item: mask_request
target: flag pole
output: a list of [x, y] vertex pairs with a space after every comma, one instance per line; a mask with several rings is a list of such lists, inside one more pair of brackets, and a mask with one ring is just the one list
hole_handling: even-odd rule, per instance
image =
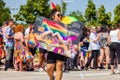
[[50, 0], [50, 8], [52, 8], [51, 4], [52, 2], [52, 0]]

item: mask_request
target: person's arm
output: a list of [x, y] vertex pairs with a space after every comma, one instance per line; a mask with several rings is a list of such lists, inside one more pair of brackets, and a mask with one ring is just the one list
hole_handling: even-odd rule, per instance
[[49, 44], [46, 38], [45, 37], [52, 32], [49, 31], [47, 32], [45, 32], [39, 35], [37, 34], [35, 35], [38, 41], [46, 44], [49, 45]]
[[52, 31], [46, 31], [44, 32], [40, 35], [46, 36], [51, 33], [53, 34]]
[[48, 45], [49, 44], [46, 38], [45, 38], [47, 35], [46, 36], [42, 34], [38, 35], [37, 33], [36, 37], [39, 42], [46, 43]]
[[77, 47], [77, 48], [79, 51], [82, 45], [83, 47], [83, 41], [79, 42], [79, 43]]
[[8, 38], [13, 38], [15, 37], [10, 35], [11, 33], [11, 28], [7, 28], [6, 31], [6, 38], [10, 39]]
[[94, 42], [96, 42], [100, 39], [100, 35], [102, 34], [98, 34], [97, 37], [92, 41]]
[[19, 34], [21, 42], [24, 42], [24, 36], [22, 32], [19, 33]]
[[63, 48], [66, 53], [68, 51], [68, 47], [64, 44], [60, 45], [62, 44], [51, 44], [51, 48], [52, 46], [55, 47], [59, 47]]
[[51, 31], [47, 31], [45, 32], [41, 33], [43, 34], [37, 35], [37, 39], [40, 41], [44, 41], [43, 42], [45, 41], [45, 37], [49, 34], [53, 32]]
[[112, 36], [108, 35], [108, 40], [107, 38], [109, 44], [111, 38], [111, 37]]
[[120, 32], [119, 30], [118, 36], [118, 40], [120, 40]]
[[58, 37], [58, 41], [59, 39], [63, 44], [64, 42], [64, 41], [61, 35], [57, 32], [56, 32], [54, 36], [57, 36]]
[[21, 31], [19, 35], [20, 37], [21, 43], [24, 45], [22, 46], [26, 46], [26, 44], [23, 33]]

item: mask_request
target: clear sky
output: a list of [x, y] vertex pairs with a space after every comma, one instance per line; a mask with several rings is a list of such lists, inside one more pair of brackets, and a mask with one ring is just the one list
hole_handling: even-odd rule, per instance
[[[65, 1], [71, 1], [69, 2], [68, 3], [67, 10], [66, 14], [69, 14], [71, 11], [78, 10], [84, 14], [85, 10], [87, 6], [88, 0], [62, 0]], [[96, 8], [99, 8], [102, 3], [104, 5], [107, 12], [112, 12], [112, 17], [114, 12], [115, 11], [113, 11], [116, 6], [116, 5], [120, 4], [120, 0], [93, 0], [94, 4], [95, 2]], [[11, 13], [13, 14], [17, 13], [19, 8], [21, 4], [25, 4], [27, 0], [3, 0], [6, 2], [6, 6], [11, 8], [15, 7], [13, 8], [18, 8], [14, 10], [11, 9]], [[56, 4], [61, 4], [61, 0], [51, 0]]]

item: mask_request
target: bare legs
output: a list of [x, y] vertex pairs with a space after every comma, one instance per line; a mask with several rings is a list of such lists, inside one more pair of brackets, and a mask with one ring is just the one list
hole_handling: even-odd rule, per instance
[[56, 63], [56, 80], [61, 80], [62, 78], [62, 69], [64, 62], [62, 61], [57, 60]]
[[44, 59], [44, 54], [43, 53], [39, 53], [39, 61], [40, 69], [43, 65]]
[[100, 51], [100, 68], [103, 62], [104, 55], [105, 53], [106, 59], [106, 69], [107, 69], [110, 62], [110, 55], [109, 48], [107, 47], [103, 47], [105, 48], [101, 48]]
[[[62, 69], [64, 62], [62, 61], [57, 60], [56, 63], [56, 80], [61, 80], [62, 78]], [[55, 64], [54, 63], [52, 64], [47, 64], [47, 73], [50, 78], [50, 80], [54, 80], [54, 70]]]

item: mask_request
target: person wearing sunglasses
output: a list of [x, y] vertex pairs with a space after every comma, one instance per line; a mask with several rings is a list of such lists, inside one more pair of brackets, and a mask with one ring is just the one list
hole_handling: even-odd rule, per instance
[[[50, 52], [49, 50], [47, 57], [47, 73], [50, 78], [50, 80], [55, 80], [54, 73], [54, 69], [56, 66], [56, 80], [61, 80], [62, 78], [62, 68], [64, 64], [65, 60], [66, 62], [66, 57], [62, 55], [54, 53], [55, 52]], [[62, 16], [61, 12], [56, 9], [53, 9], [51, 12], [51, 19], [55, 21], [60, 22], [62, 18]]]
[[57, 21], [57, 22], [61, 22], [62, 18], [62, 16], [61, 12], [56, 9], [53, 9], [51, 12], [51, 19]]

